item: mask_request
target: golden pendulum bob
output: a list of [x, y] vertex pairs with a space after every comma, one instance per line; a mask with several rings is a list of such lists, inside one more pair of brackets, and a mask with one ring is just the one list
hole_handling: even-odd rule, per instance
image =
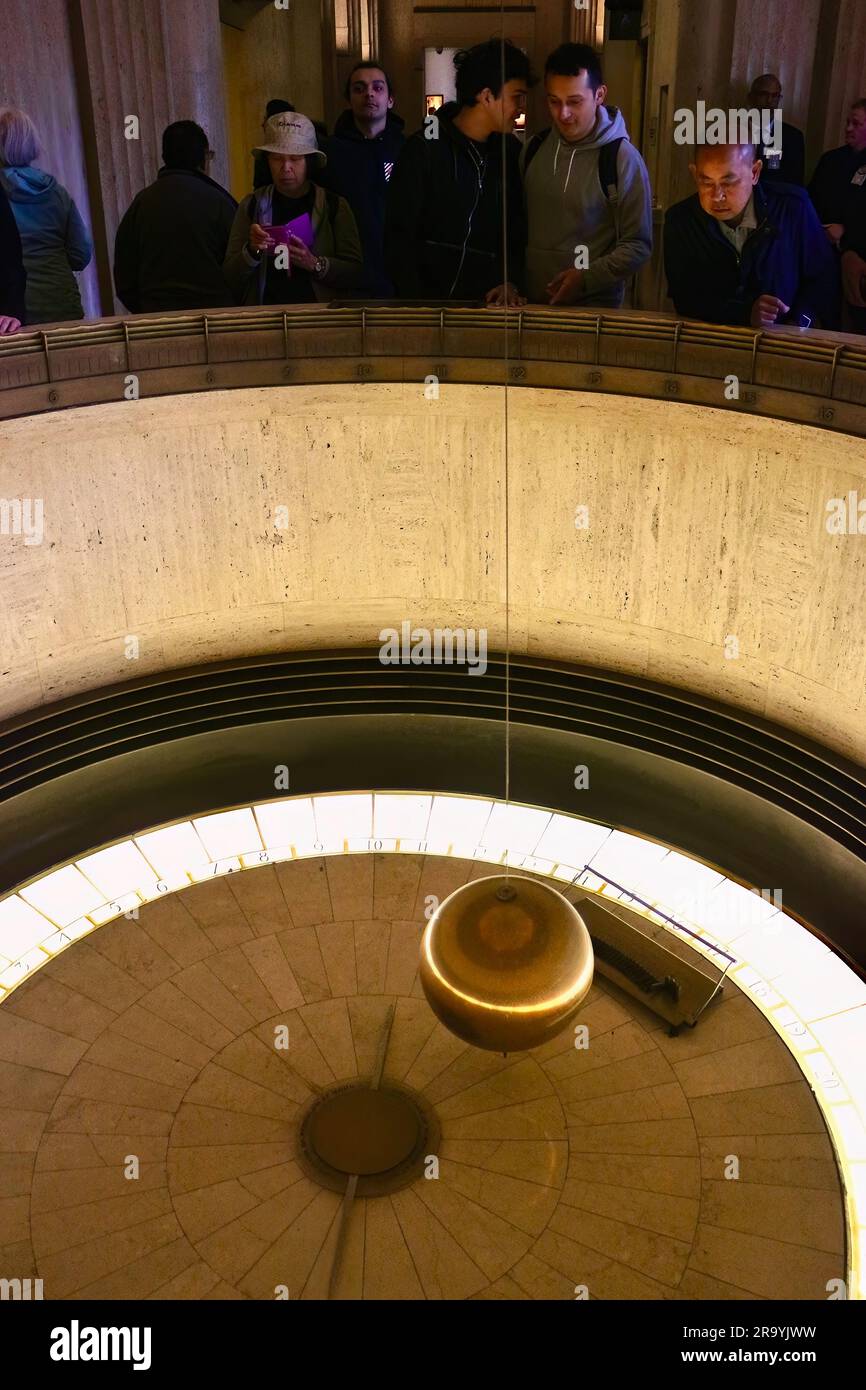
[[470, 882], [449, 895], [432, 916], [422, 938], [420, 977], [429, 1006], [447, 1029], [467, 1042], [482, 1049], [505, 1052], [534, 1048], [563, 1030], [576, 1013], [592, 984], [594, 960], [589, 933], [577, 910], [556, 890], [531, 878], [499, 875]]

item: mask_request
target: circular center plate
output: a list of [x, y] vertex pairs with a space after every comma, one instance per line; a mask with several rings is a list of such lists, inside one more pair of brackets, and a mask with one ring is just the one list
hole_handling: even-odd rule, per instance
[[421, 1139], [422, 1129], [416, 1109], [406, 1097], [392, 1091], [350, 1088], [333, 1094], [320, 1102], [309, 1117], [305, 1128], [308, 1145], [323, 1163], [340, 1172], [362, 1176], [383, 1173], [408, 1160]]

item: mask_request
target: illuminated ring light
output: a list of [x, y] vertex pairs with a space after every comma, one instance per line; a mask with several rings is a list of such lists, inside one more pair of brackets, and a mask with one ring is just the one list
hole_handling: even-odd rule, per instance
[[645, 838], [557, 812], [479, 797], [432, 794], [367, 792], [274, 800], [156, 827], [82, 857], [30, 881], [0, 901], [0, 1001], [34, 971], [89, 932], [146, 903], [209, 878], [293, 859], [357, 853], [408, 853], [472, 859], [534, 873], [620, 901], [688, 942], [722, 969], [768, 1018], [807, 1078], [830, 1131], [845, 1189], [849, 1258], [848, 1297], [866, 1297], [862, 1268], [866, 1239], [866, 984], [833, 951], [777, 906], [697, 860]]

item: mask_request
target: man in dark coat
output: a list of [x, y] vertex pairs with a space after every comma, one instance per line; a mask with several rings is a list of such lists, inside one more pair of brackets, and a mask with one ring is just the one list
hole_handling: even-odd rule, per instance
[[394, 98], [391, 82], [385, 70], [374, 61], [358, 63], [350, 74], [346, 84], [346, 98], [350, 106], [338, 119], [332, 136], [324, 145], [328, 162], [316, 181], [345, 198], [354, 212], [364, 252], [364, 279], [360, 293], [374, 297], [387, 298], [393, 296], [394, 289], [384, 264], [384, 235], [387, 192], [396, 161], [405, 143], [403, 119], [393, 112]]
[[843, 288], [847, 321], [845, 325], [854, 332], [862, 335], [866, 334], [866, 199], [862, 199], [856, 211], [851, 214], [840, 244]]
[[163, 165], [155, 182], [137, 195], [118, 227], [115, 244], [114, 276], [117, 296], [132, 314], [228, 306], [236, 302], [223, 276], [223, 263], [237, 205], [231, 195], [205, 173], [210, 156], [207, 137], [202, 128], [189, 120], [168, 125], [163, 136]]
[[[527, 56], [517, 46], [492, 40], [457, 55], [457, 99], [428, 116], [423, 127], [408, 139], [391, 178], [386, 209], [385, 263], [399, 298], [429, 300], [486, 300], [489, 304], [522, 302], [518, 287], [522, 285], [526, 233], [519, 163], [520, 147], [512, 133], [517, 116], [523, 111], [531, 79]], [[503, 253], [503, 227], [508, 239], [507, 261]]]
[[696, 150], [696, 163], [690, 166], [699, 191], [670, 208], [665, 219], [665, 265], [670, 296], [681, 316], [717, 323], [747, 325], [759, 329], [778, 324], [832, 328], [838, 327], [839, 285], [837, 261], [805, 191], [789, 184], [760, 184], [761, 165], [751, 145], [702, 145]]
[[826, 152], [818, 162], [809, 187], [809, 192], [820, 220], [824, 226], [828, 239], [837, 247], [841, 245], [849, 222], [859, 221], [866, 203], [866, 97], [853, 104], [847, 117], [845, 143], [839, 148]]
[[24, 268], [21, 241], [16, 221], [5, 192], [0, 188], [0, 334], [11, 334], [18, 330], [25, 318], [25, 301], [26, 273]]
[[[763, 182], [783, 182], [803, 186], [805, 181], [805, 142], [803, 134], [797, 127], [783, 121], [781, 125], [781, 132], [775, 130], [774, 122], [771, 144], [758, 146], [757, 153], [763, 164], [761, 177]], [[780, 79], [775, 74], [767, 73], [753, 79], [747, 103], [750, 109], [774, 112], [782, 107], [782, 91]]]

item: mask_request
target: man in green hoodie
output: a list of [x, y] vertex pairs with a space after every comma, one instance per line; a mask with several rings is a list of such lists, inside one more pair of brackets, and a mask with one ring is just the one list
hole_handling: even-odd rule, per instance
[[527, 294], [530, 302], [598, 307], [621, 307], [627, 282], [649, 258], [652, 250], [652, 197], [645, 164], [631, 143], [620, 111], [605, 105], [606, 91], [598, 55], [586, 44], [563, 44], [548, 57], [545, 67], [545, 90], [553, 127], [532, 138], [523, 155], [523, 169], [528, 222], [526, 265]]

